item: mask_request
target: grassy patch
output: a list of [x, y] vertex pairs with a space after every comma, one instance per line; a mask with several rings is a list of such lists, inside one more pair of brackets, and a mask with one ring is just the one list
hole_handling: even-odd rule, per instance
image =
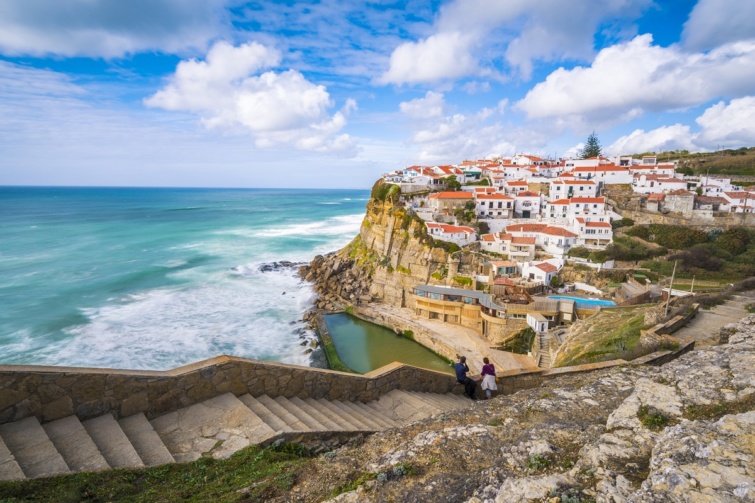
[[308, 462], [306, 451], [300, 448], [283, 447], [263, 449], [251, 447], [237, 453], [227, 460], [203, 458], [191, 463], [166, 465], [150, 468], [129, 470], [123, 469], [91, 473], [83, 473], [26, 481], [0, 482], [0, 499], [3, 503], [20, 502], [61, 503], [87, 501], [98, 502], [114, 501], [125, 502], [185, 501], [190, 502], [234, 502], [239, 501], [260, 502], [283, 496], [295, 484], [297, 476]]
[[683, 418], [691, 420], [716, 420], [728, 414], [739, 414], [755, 410], [755, 394], [752, 394], [739, 400], [727, 402], [719, 402], [707, 405], [693, 405], [686, 407], [683, 413]]
[[341, 494], [355, 490], [362, 485], [368, 482], [377, 478], [377, 473], [365, 472], [364, 473], [360, 473], [353, 476], [351, 481], [334, 489], [331, 493], [330, 497], [335, 497]]
[[666, 427], [669, 423], [669, 418], [658, 411], [644, 405], [638, 409], [637, 416], [641, 423], [647, 428], [654, 431], [659, 431]]
[[639, 345], [641, 332], [644, 327], [644, 318], [646, 307], [639, 306], [626, 308], [606, 308], [587, 320], [581, 327], [580, 331], [571, 335], [570, 351], [560, 355], [555, 363], [555, 367], [560, 367], [599, 362], [622, 358], [635, 358], [641, 356], [652, 350], [645, 350]]
[[552, 463], [550, 459], [543, 455], [537, 454], [535, 455], [531, 455], [528, 460], [528, 466], [531, 470], [540, 471], [544, 470], [550, 467]]

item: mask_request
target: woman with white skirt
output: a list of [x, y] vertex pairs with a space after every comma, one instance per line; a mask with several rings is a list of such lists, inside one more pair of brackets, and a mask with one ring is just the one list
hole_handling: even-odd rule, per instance
[[494, 365], [490, 363], [488, 357], [483, 358], [484, 365], [481, 372], [482, 378], [481, 388], [485, 391], [486, 395], [486, 399], [490, 399], [492, 394], [492, 390], [497, 390], [496, 379], [496, 373]]

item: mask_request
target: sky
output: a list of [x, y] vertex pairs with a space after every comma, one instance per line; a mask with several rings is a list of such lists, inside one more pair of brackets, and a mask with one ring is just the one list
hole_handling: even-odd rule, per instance
[[755, 2], [737, 0], [428, 0], [318, 1], [168, 0], [3, 0], [0, 4], [0, 185], [368, 188], [381, 174], [414, 164], [436, 165], [524, 152], [550, 158], [575, 155], [594, 130], [606, 155], [673, 150], [706, 151], [755, 145]]

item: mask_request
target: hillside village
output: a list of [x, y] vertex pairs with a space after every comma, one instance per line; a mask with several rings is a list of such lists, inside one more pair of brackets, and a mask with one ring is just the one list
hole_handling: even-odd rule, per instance
[[[455, 165], [431, 166], [413, 166], [384, 175], [383, 180], [397, 185], [418, 216], [425, 221], [430, 235], [436, 239], [466, 246], [479, 241], [481, 250], [508, 256], [508, 261], [515, 263], [519, 275], [533, 261], [537, 250], [554, 257], [538, 267], [544, 271], [559, 268], [571, 248], [603, 249], [612, 242], [613, 232], [611, 223], [622, 218], [607, 202], [603, 194], [609, 185], [628, 185], [641, 199], [644, 211], [666, 214], [673, 211], [684, 214], [713, 212], [752, 213], [755, 207], [755, 186], [743, 188], [733, 185], [730, 178], [676, 174], [676, 162], [658, 163], [656, 157], [648, 156], [638, 159], [626, 156], [548, 161], [535, 156], [519, 154], [511, 158], [471, 161], [467, 160]], [[532, 272], [529, 279], [548, 283], [552, 277], [547, 273]]]
[[[469, 279], [460, 278], [456, 264], [450, 261], [448, 269], [434, 275], [427, 285], [416, 285], [407, 304], [419, 317], [469, 327], [496, 345], [506, 341], [528, 325], [539, 335], [535, 346], [551, 344], [555, 349], [562, 340], [547, 341], [549, 331], [593, 313], [602, 304], [596, 297], [606, 293], [586, 283], [564, 284], [559, 275], [567, 260], [598, 271], [615, 267], [614, 260], [594, 261], [584, 258], [588, 252], [604, 249], [613, 242], [614, 229], [628, 224], [605, 195], [616, 187], [631, 191], [631, 198], [642, 214], [679, 215], [704, 219], [752, 212], [755, 205], [755, 186], [742, 188], [733, 184], [731, 178], [684, 175], [678, 172], [676, 162], [659, 162], [653, 155], [636, 159], [630, 156], [596, 157], [550, 161], [535, 156], [519, 154], [509, 158], [466, 160], [456, 165], [413, 166], [383, 175], [383, 182], [400, 187], [400, 203], [424, 222], [428, 235], [437, 241], [449, 243], [448, 249], [482, 254], [480, 264]], [[649, 282], [628, 277], [604, 305], [630, 305], [644, 303], [663, 294], [657, 286], [651, 293]], [[566, 293], [575, 290], [583, 291], [575, 297], [548, 296], [552, 293]], [[547, 359], [537, 363], [548, 367]]]

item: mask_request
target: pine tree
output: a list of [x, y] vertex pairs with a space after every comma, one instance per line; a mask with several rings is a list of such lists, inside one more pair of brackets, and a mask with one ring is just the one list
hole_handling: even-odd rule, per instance
[[587, 142], [585, 146], [582, 150], [580, 156], [581, 159], [586, 159], [592, 157], [596, 157], [601, 155], [601, 148], [600, 143], [594, 130], [588, 137]]

